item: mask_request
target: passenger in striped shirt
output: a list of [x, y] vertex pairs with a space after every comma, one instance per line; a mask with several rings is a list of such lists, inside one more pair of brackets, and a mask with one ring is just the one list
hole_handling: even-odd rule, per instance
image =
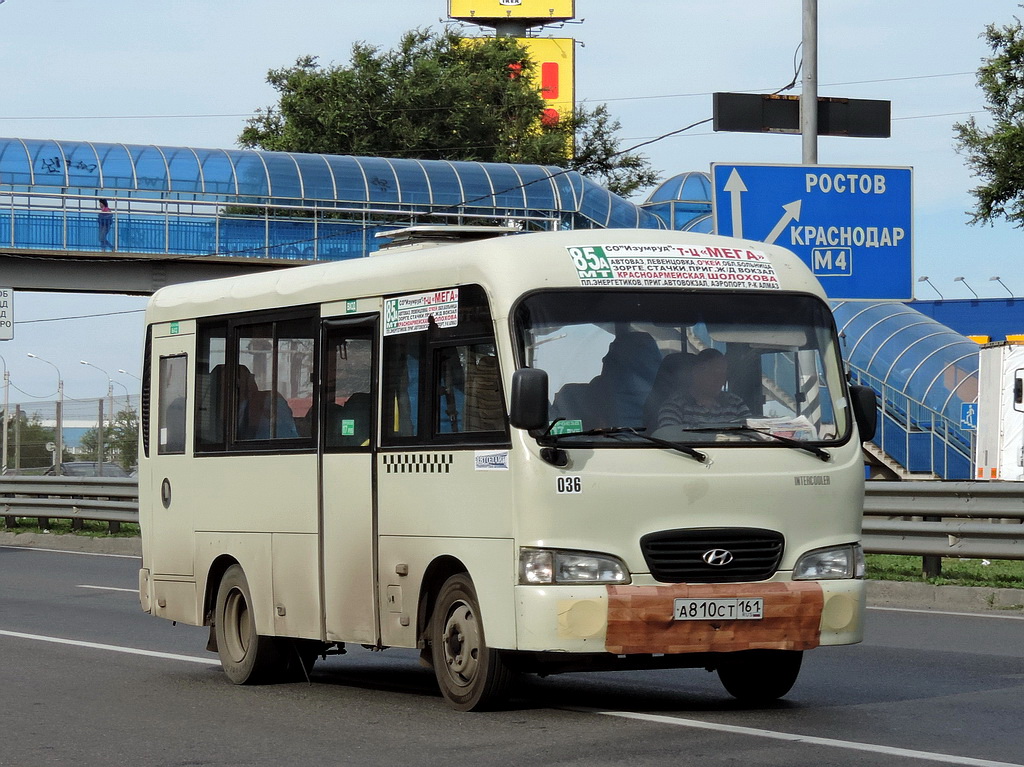
[[710, 426], [741, 425], [751, 414], [749, 408], [738, 396], [723, 390], [727, 376], [727, 366], [725, 356], [717, 350], [711, 348], [701, 351], [695, 360], [688, 388], [668, 399], [658, 413], [658, 427], [681, 425], [685, 428], [695, 428]]

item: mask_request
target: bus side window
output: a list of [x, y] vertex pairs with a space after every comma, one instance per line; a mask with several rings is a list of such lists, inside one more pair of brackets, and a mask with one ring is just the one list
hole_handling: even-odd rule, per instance
[[385, 354], [383, 400], [383, 433], [389, 437], [414, 438], [419, 434], [419, 395], [422, 346], [417, 335], [390, 336], [385, 339]]
[[373, 416], [372, 383], [372, 341], [368, 329], [363, 329], [361, 333], [367, 337], [353, 337], [352, 332], [329, 335], [326, 344], [324, 379], [324, 412], [325, 448], [369, 448], [372, 431]]
[[226, 430], [226, 416], [229, 399], [227, 395], [226, 337], [226, 326], [219, 324], [211, 327], [200, 327], [198, 338], [198, 355], [196, 375], [196, 393], [197, 405], [195, 419], [195, 448], [196, 452], [225, 448]]
[[286, 320], [276, 320], [236, 326], [237, 348], [234, 368], [235, 392], [237, 405], [234, 414], [234, 440], [239, 441], [295, 440], [301, 437], [295, 415], [306, 416], [312, 404], [312, 389], [313, 353], [315, 346], [312, 322], [305, 318]]
[[434, 370], [437, 377], [436, 388], [439, 400], [437, 404], [439, 417], [438, 429], [439, 433], [460, 433], [504, 430], [504, 411], [501, 397], [496, 352], [493, 342], [446, 347], [438, 350]]
[[159, 362], [158, 383], [159, 389], [158, 414], [158, 454], [180, 454], [185, 452], [187, 357], [183, 355], [161, 357]]
[[[431, 314], [408, 320], [417, 328], [388, 332], [386, 324], [383, 340], [383, 359], [381, 433], [382, 443], [387, 446], [433, 446], [469, 443], [482, 444], [507, 444], [508, 428], [498, 368], [494, 326], [484, 288], [470, 284], [437, 291], [458, 300], [457, 321], [448, 308], [437, 319]], [[423, 297], [412, 295], [412, 304]]]

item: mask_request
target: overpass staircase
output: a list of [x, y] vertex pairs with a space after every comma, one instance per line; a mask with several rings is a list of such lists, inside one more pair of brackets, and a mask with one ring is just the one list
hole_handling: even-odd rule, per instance
[[865, 370], [849, 364], [850, 375], [853, 383], [869, 386], [875, 391], [879, 401], [878, 426], [874, 440], [864, 444], [866, 475], [871, 479], [909, 480], [972, 479], [974, 431], [963, 429], [944, 414], [934, 410], [913, 397], [896, 389]]

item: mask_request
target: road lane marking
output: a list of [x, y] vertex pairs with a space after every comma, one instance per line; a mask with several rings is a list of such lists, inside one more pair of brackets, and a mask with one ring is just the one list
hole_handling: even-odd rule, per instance
[[1024, 767], [1020, 764], [906, 749], [873, 744], [802, 735], [696, 720], [661, 715], [570, 707], [563, 707], [568, 710], [677, 726], [771, 739], [874, 753], [906, 758], [972, 767]]
[[93, 585], [80, 584], [76, 587], [87, 589], [101, 590], [121, 592], [136, 594], [139, 594], [138, 589]]
[[868, 606], [867, 610], [902, 612], [946, 616], [980, 618], [987, 618], [1013, 620], [1024, 620], [1024, 615], [985, 613], [944, 611], [938, 610], [892, 607]]
[[128, 555], [105, 553], [43, 548], [32, 546], [16, 546], [0, 544], [0, 548], [11, 549], [22, 551], [30, 551], [80, 555], [106, 557], [116, 558], [141, 559], [141, 557], [134, 555]]
[[[858, 742], [772, 731], [755, 728], [660, 715], [565, 706], [560, 709], [573, 711], [699, 729], [813, 745], [817, 745], [948, 764], [963, 765], [967, 767], [1024, 767], [1020, 764], [915, 750]], [[107, 651], [208, 665], [213, 665], [215, 661], [209, 658], [148, 650], [4, 630], [0, 629], [0, 636], [4, 636]]]
[[0, 630], [0, 636], [32, 640], [81, 647], [89, 649], [96, 649], [121, 653], [196, 663], [207, 665], [215, 665], [217, 661], [212, 658], [208, 658], [146, 650], [91, 642], [2, 630]]

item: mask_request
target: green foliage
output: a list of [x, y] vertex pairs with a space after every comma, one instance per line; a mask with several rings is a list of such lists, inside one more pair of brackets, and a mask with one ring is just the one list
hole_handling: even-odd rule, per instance
[[[56, 441], [55, 427], [44, 426], [39, 415], [34, 413], [31, 417], [22, 410], [7, 423], [9, 452], [8, 461], [10, 469], [15, 466], [16, 453], [20, 453], [20, 468], [48, 467], [53, 464], [52, 454], [46, 449], [47, 443]], [[71, 460], [65, 450], [65, 460]]]
[[[513, 38], [464, 39], [448, 31], [437, 34], [425, 29], [406, 32], [396, 49], [387, 51], [360, 42], [354, 45], [349, 65], [324, 67], [312, 56], [301, 57], [293, 67], [269, 71], [267, 80], [279, 94], [279, 104], [257, 111], [239, 136], [241, 146], [277, 151], [552, 165], [573, 169], [611, 185], [612, 190], [626, 193], [653, 184], [658, 178], [643, 155], [619, 152], [615, 132], [620, 128], [603, 105], [548, 126], [540, 121], [546, 103], [529, 76], [533, 68], [524, 48]], [[519, 76], [510, 77], [511, 65], [522, 65]], [[573, 138], [579, 154], [573, 157]]]
[[982, 35], [993, 54], [984, 61], [977, 74], [978, 84], [985, 96], [992, 127], [980, 127], [973, 117], [954, 126], [958, 151], [966, 156], [966, 161], [982, 183], [971, 192], [976, 201], [971, 223], [992, 223], [995, 219], [1004, 218], [1016, 226], [1024, 226], [1024, 30], [1016, 17], [1012, 23], [1001, 27], [991, 23]]
[[995, 588], [1024, 588], [1024, 561], [942, 558], [942, 575], [936, 578], [925, 578], [922, 573], [922, 558], [918, 556], [869, 554], [866, 559], [868, 577], [878, 580], [926, 582], [941, 585], [981, 586]]
[[[75, 520], [52, 518], [47, 519], [47, 527], [43, 528], [39, 526], [37, 518], [17, 517], [13, 526], [5, 525], [1, 530], [16, 534], [30, 533], [60, 535], [75, 535], [96, 538], [127, 538], [140, 536], [140, 526], [136, 523], [111, 523], [92, 520]], [[0, 524], [5, 521], [0, 517]]]
[[[139, 418], [134, 409], [128, 408], [118, 412], [113, 423], [104, 430], [103, 447], [104, 461], [117, 463], [128, 471], [137, 461]], [[78, 457], [83, 460], [98, 460], [97, 449], [98, 429], [94, 427], [84, 432], [79, 441], [84, 453]]]
[[609, 115], [606, 105], [601, 104], [588, 112], [584, 107], [577, 107], [572, 128], [576, 134], [575, 155], [566, 162], [566, 166], [596, 181], [612, 191], [624, 197], [655, 184], [659, 179], [659, 173], [651, 167], [646, 157], [636, 152], [627, 152], [619, 149], [619, 142], [615, 135], [621, 128], [620, 123]]

